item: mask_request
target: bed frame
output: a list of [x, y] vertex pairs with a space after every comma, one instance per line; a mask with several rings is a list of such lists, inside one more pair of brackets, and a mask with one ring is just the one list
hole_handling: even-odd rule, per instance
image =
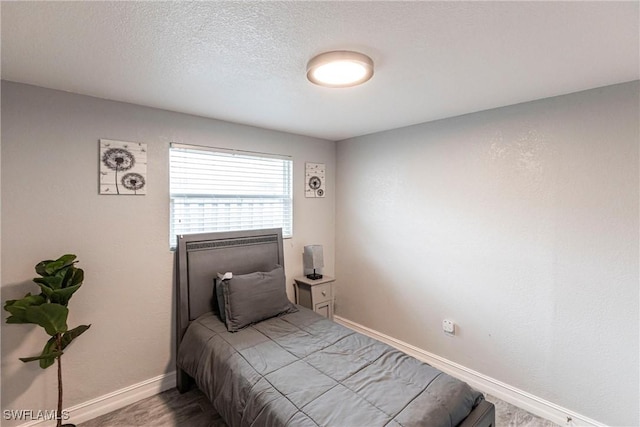
[[[176, 301], [177, 316], [176, 329], [176, 354], [189, 323], [203, 314], [212, 311], [217, 303], [214, 299], [213, 280], [217, 273], [231, 271], [237, 274], [242, 274], [267, 270], [275, 264], [284, 266], [283, 243], [281, 228], [261, 230], [239, 231], [184, 235], [178, 236], [176, 271], [177, 296]], [[457, 427], [495, 427], [495, 406], [487, 401], [482, 401]], [[182, 393], [189, 390], [194, 380], [178, 367], [177, 372], [177, 388]]]

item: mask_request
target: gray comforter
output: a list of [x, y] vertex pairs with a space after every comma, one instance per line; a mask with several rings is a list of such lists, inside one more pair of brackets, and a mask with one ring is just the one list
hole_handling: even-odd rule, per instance
[[482, 394], [472, 389], [466, 384], [389, 346], [330, 321], [309, 310], [300, 307], [300, 311], [260, 322], [235, 333], [229, 333], [222, 322], [210, 312], [193, 321], [182, 340], [178, 356], [178, 365], [192, 377], [230, 426], [442, 426], [455, 427], [483, 399]]

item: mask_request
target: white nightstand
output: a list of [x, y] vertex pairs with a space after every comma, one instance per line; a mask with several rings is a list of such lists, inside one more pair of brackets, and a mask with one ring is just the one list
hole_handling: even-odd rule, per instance
[[333, 288], [334, 278], [324, 275], [322, 279], [315, 280], [309, 279], [305, 276], [295, 278], [296, 292], [296, 303], [313, 310], [319, 314], [333, 320]]

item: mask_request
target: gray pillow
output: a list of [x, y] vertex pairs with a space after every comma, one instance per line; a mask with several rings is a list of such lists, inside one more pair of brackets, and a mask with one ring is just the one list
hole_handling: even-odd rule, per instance
[[230, 279], [220, 281], [224, 302], [224, 307], [227, 330], [231, 332], [235, 332], [248, 325], [285, 313], [297, 311], [296, 307], [289, 301], [286, 294], [284, 270], [282, 266], [276, 266], [273, 270], [266, 272], [258, 272], [242, 275], [235, 275]]
[[222, 282], [232, 277], [234, 273], [228, 272], [224, 273], [217, 273], [217, 278], [214, 278], [214, 302], [213, 306], [214, 310], [214, 314], [218, 314], [219, 318], [226, 324], [226, 318], [224, 297], [222, 287]]
[[226, 320], [224, 302], [224, 297], [222, 287], [222, 283], [223, 279], [221, 274], [218, 274], [218, 278], [214, 278], [214, 313], [218, 315], [222, 321], [226, 324]]

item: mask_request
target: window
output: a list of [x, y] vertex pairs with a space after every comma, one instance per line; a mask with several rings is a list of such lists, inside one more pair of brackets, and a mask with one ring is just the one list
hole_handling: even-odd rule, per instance
[[283, 237], [292, 237], [292, 185], [293, 163], [291, 157], [241, 151], [237, 151], [177, 144], [172, 144], [170, 150], [170, 247], [176, 248], [176, 235], [206, 232], [242, 230], [268, 228], [282, 228]]

